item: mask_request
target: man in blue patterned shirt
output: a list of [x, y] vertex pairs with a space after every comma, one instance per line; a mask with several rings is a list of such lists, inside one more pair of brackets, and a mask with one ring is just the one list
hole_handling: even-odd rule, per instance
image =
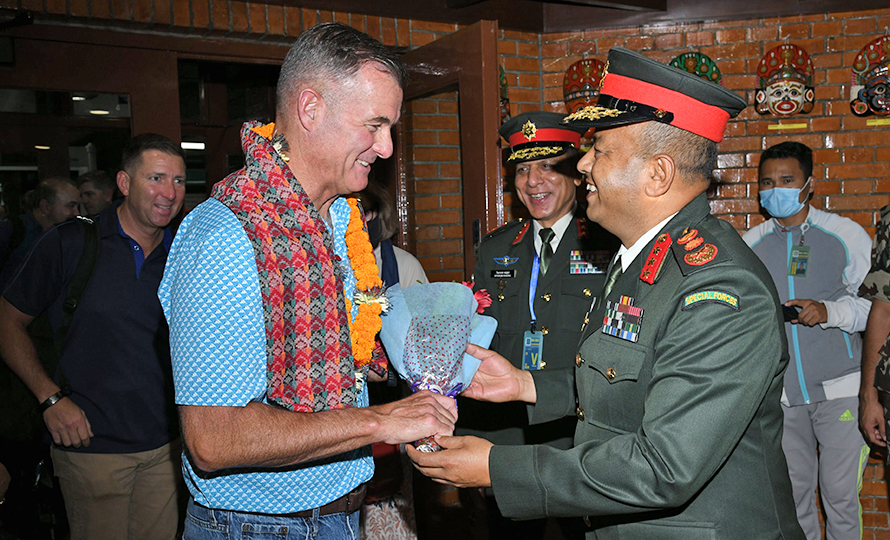
[[178, 232], [159, 293], [170, 327], [174, 378], [185, 443], [183, 470], [192, 495], [184, 538], [227, 538], [228, 530], [275, 532], [282, 538], [356, 538], [363, 487], [374, 471], [369, 445], [380, 441], [395, 444], [452, 432], [457, 414], [453, 400], [427, 391], [390, 404], [370, 407], [362, 378], [369, 373], [352, 355], [345, 299], [351, 299], [357, 282], [344, 237], [353, 212], [341, 196], [365, 189], [371, 162], [392, 155], [390, 128], [399, 118], [405, 72], [400, 60], [378, 42], [346, 25], [332, 23], [313, 28], [300, 35], [284, 62], [278, 86], [278, 106], [275, 125], [246, 124], [241, 132], [247, 165], [215, 186], [212, 197], [188, 215]]

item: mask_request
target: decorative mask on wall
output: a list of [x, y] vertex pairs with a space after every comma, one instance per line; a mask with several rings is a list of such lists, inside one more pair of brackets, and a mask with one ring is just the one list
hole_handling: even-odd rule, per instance
[[811, 112], [814, 106], [814, 91], [813, 84], [814, 66], [808, 54], [798, 46], [790, 44], [784, 44], [771, 49], [761, 60], [757, 69], [759, 88], [755, 94], [756, 108], [759, 113], [785, 116]]
[[500, 96], [499, 100], [500, 110], [500, 121], [502, 125], [505, 122], [510, 119], [510, 102], [508, 96], [508, 85], [505, 72], [503, 67], [499, 66], [499, 86]]
[[865, 46], [854, 59], [852, 70], [851, 105], [852, 112], [858, 116], [866, 116], [872, 114], [883, 116], [890, 115], [890, 36], [884, 36], [874, 40]]
[[604, 66], [603, 62], [595, 59], [583, 59], [571, 65], [565, 72], [563, 87], [565, 103], [569, 114], [573, 113], [587, 106], [595, 105], [598, 97], [603, 76]]
[[715, 62], [709, 56], [696, 52], [690, 52], [679, 55], [670, 61], [670, 65], [709, 81], [722, 85], [721, 81], [722, 75]]

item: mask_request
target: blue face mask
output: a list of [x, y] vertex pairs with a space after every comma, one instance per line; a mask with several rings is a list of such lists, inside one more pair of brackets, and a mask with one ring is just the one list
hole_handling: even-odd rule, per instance
[[808, 180], [801, 189], [788, 188], [774, 188], [759, 192], [759, 198], [762, 206], [773, 218], [786, 218], [794, 215], [803, 209], [806, 203], [806, 198], [804, 198], [804, 202], [800, 202], [800, 195], [806, 190], [810, 180]]

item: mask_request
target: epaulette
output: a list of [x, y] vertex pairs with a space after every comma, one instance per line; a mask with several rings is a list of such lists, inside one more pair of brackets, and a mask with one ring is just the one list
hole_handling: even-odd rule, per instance
[[665, 232], [658, 236], [655, 243], [647, 256], [640, 274], [640, 279], [650, 284], [654, 284], [660, 273], [666, 255], [672, 244], [672, 240], [669, 233]]
[[586, 238], [589, 233], [588, 220], [584, 217], [577, 217], [576, 220], [578, 232], [578, 238]]
[[512, 245], [517, 245], [522, 240], [526, 233], [529, 229], [531, 225], [531, 221], [529, 221], [524, 223], [512, 242]]
[[486, 235], [482, 240], [488, 240], [488, 239], [501, 234], [523, 224], [524, 221], [526, 225], [531, 221], [526, 221], [522, 218], [517, 218], [493, 230]]
[[687, 227], [671, 247], [673, 253], [683, 275], [688, 275], [701, 269], [710, 264], [731, 260], [731, 256], [727, 253], [712, 235], [703, 229], [698, 229]]

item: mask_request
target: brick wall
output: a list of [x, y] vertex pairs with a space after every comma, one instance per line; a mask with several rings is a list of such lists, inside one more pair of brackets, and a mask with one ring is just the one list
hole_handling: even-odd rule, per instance
[[407, 122], [408, 173], [407, 198], [410, 210], [409, 224], [415, 232], [415, 253], [431, 281], [463, 281], [463, 227], [458, 100], [457, 92], [448, 92], [408, 102], [402, 121]]
[[817, 184], [814, 205], [852, 218], [873, 234], [878, 210], [890, 200], [890, 126], [866, 126], [867, 118], [855, 117], [849, 110], [852, 59], [866, 43], [884, 34], [890, 23], [890, 9], [871, 11], [677, 25], [648, 26], [541, 35], [503, 30], [500, 51], [510, 87], [509, 95], [513, 113], [539, 109], [563, 112], [562, 79], [566, 67], [587, 56], [605, 61], [608, 49], [619, 44], [666, 63], [683, 52], [699, 51], [715, 59], [723, 75], [723, 85], [746, 97], [752, 105], [757, 79], [754, 72], [763, 54], [786, 39], [808, 51], [815, 67], [816, 105], [810, 114], [784, 118], [782, 123], [807, 123], [806, 129], [773, 131], [769, 127], [780, 122], [776, 117], [759, 115], [751, 106], [728, 126], [728, 137], [720, 146], [712, 211], [743, 231], [763, 221], [757, 201], [756, 168], [761, 150], [784, 140], [798, 140], [814, 148]]

